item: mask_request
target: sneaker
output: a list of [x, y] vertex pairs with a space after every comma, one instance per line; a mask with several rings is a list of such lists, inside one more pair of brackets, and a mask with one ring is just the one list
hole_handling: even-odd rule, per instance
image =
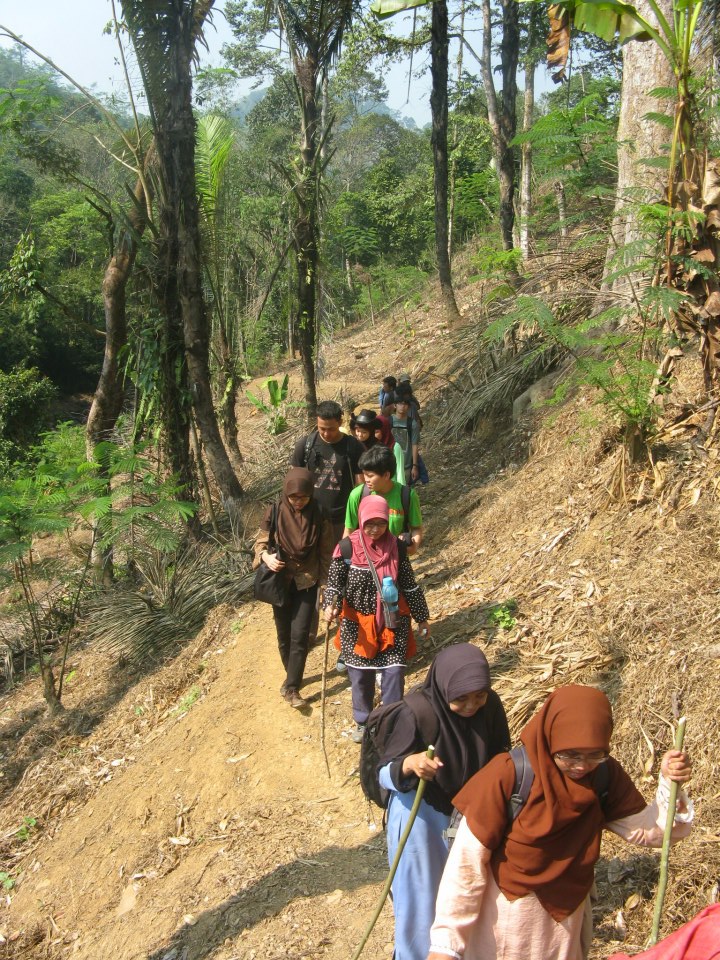
[[284, 697], [285, 701], [293, 708], [298, 709], [306, 706], [306, 700], [301, 696], [296, 688], [288, 687], [285, 692]]
[[337, 673], [342, 674], [347, 673], [347, 665], [341, 655], [336, 662], [335, 669]]
[[353, 741], [358, 744], [362, 742], [365, 729], [366, 725], [365, 723], [357, 723], [355, 730], [351, 732], [350, 737]]

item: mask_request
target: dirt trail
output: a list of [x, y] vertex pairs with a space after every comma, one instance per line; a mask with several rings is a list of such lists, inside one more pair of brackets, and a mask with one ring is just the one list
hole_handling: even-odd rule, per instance
[[[361, 796], [355, 775], [359, 748], [343, 734], [351, 728], [348, 684], [334, 673], [329, 674], [326, 737], [333, 778], [328, 779], [319, 743], [322, 645], [311, 650], [307, 672], [310, 707], [301, 713], [285, 706], [278, 693], [282, 675], [269, 608], [258, 605], [240, 619], [208, 628], [196, 655], [211, 677], [203, 695], [185, 711], [174, 713], [148, 737], [141, 758], [105, 755], [112, 777], [80, 811], [66, 820], [49, 845], [39, 848], [29, 881], [20, 885], [11, 910], [12, 928], [38, 907], [76, 958], [156, 959], [249, 957], [347, 957], [358, 939], [374, 898], [367, 886], [381, 878], [385, 861], [379, 822]], [[388, 920], [381, 923], [372, 954], [379, 955], [392, 934]], [[322, 943], [316, 936], [318, 909], [324, 914]]]

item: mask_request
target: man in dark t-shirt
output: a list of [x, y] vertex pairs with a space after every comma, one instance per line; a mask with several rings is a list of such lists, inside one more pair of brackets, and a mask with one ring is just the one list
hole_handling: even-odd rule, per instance
[[296, 444], [291, 459], [291, 466], [305, 467], [313, 473], [315, 480], [314, 498], [324, 509], [332, 523], [336, 544], [342, 536], [347, 502], [350, 494], [357, 483], [363, 481], [358, 462], [365, 449], [356, 438], [345, 434], [340, 430], [343, 414], [341, 406], [333, 401], [322, 401], [317, 408], [317, 430], [299, 439]]

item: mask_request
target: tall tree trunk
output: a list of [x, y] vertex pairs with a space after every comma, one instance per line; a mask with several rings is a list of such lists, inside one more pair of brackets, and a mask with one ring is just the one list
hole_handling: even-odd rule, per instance
[[[448, 256], [451, 263], [453, 255], [454, 239], [455, 203], [456, 170], [457, 164], [454, 153], [458, 145], [458, 124], [454, 121], [452, 144], [453, 155], [450, 161], [449, 188], [448, 240]], [[456, 82], [459, 93], [461, 87], [463, 63], [465, 27], [465, 0], [461, 0], [460, 11], [459, 46], [457, 60], [457, 75]]]
[[448, 205], [448, 156], [447, 137], [448, 115], [448, 14], [446, 0], [435, 0], [432, 5], [431, 56], [432, 89], [430, 98], [432, 118], [432, 142], [434, 165], [435, 239], [440, 287], [447, 322], [451, 325], [459, 321], [460, 317], [452, 284], [449, 250]]
[[[535, 73], [539, 61], [538, 38], [544, 11], [535, 4], [530, 7], [527, 32], [527, 52], [524, 65], [523, 133], [528, 133], [533, 123], [535, 96]], [[519, 246], [524, 259], [528, 259], [530, 252], [530, 234], [529, 223], [532, 212], [532, 144], [527, 142], [521, 146], [520, 213]]]
[[[656, 43], [631, 41], [623, 46], [623, 72], [618, 133], [618, 179], [615, 208], [610, 233], [603, 284], [604, 290], [627, 291], [631, 277], [621, 277], [610, 281], [608, 277], [618, 265], [630, 265], [631, 253], [623, 254], [639, 237], [638, 207], [643, 200], [656, 202], [665, 195], [667, 171], [644, 165], [644, 160], [662, 155], [669, 136], [668, 129], [646, 115], [660, 112], [671, 115], [672, 109], [669, 101], [660, 101], [649, 93], [659, 87], [674, 88], [675, 80], [672, 69]], [[646, 0], [639, 0], [636, 6], [640, 14], [652, 24], [657, 22]], [[658, 0], [659, 7], [672, 23], [671, 0]]]
[[164, 130], [162, 160], [170, 199], [177, 203], [178, 257], [178, 294], [182, 320], [189, 381], [193, 406], [208, 460], [228, 513], [232, 516], [238, 511], [242, 488], [234, 472], [222, 440], [212, 400], [209, 365], [209, 326], [202, 288], [202, 268], [198, 203], [195, 179], [195, 120], [192, 108], [192, 60], [195, 44], [195, 31], [191, 4], [183, 6], [177, 43], [171, 49], [175, 59], [174, 82], [168, 105], [168, 124]]
[[297, 305], [296, 310], [295, 331], [301, 359], [305, 389], [305, 400], [308, 420], [311, 424], [316, 418], [317, 399], [315, 369], [315, 357], [317, 342], [317, 291], [319, 254], [318, 247], [318, 217], [319, 175], [317, 151], [318, 135], [317, 66], [309, 56], [295, 65], [295, 73], [299, 83], [302, 97], [302, 123], [300, 153], [300, 173], [295, 191], [297, 210], [293, 230], [297, 269], [296, 282]]
[[[86, 428], [86, 454], [88, 461], [96, 460], [98, 444], [110, 439], [121, 411], [124, 397], [124, 383], [119, 364], [120, 353], [127, 343], [126, 290], [133, 268], [137, 251], [137, 239], [142, 236], [147, 223], [145, 191], [139, 177], [134, 190], [134, 203], [128, 215], [131, 229], [121, 231], [114, 251], [106, 268], [102, 288], [105, 322], [105, 348], [102, 368], [89, 413]], [[99, 547], [100, 537], [95, 537], [93, 562], [99, 579], [108, 586], [113, 580], [113, 559], [111, 547]], [[100, 470], [109, 485], [107, 466], [100, 462]], [[102, 521], [105, 525], [113, 522], [109, 516]]]
[[503, 246], [507, 251], [513, 248], [515, 169], [514, 149], [509, 145], [516, 133], [517, 69], [519, 54], [519, 23], [517, 3], [513, 0], [501, 0], [503, 28], [500, 53], [503, 84], [501, 98], [497, 98], [493, 78], [492, 51], [492, 28], [490, 0], [482, 0], [483, 22], [482, 73], [488, 108], [488, 118], [492, 132], [496, 166], [500, 189], [500, 223]]

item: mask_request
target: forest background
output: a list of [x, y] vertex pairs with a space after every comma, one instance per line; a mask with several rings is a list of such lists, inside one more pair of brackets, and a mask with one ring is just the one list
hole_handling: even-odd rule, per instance
[[[20, 790], [8, 808], [0, 881], [9, 893], [22, 884], [37, 823], [21, 800], [50, 743], [85, 744], [89, 714], [63, 706], [79, 684], [73, 651], [100, 650], [112, 660], [111, 700], [133, 671], [150, 671], [197, 634], [214, 606], [247, 599], [249, 547], [260, 503], [273, 495], [291, 443], [305, 428], [328, 385], [348, 409], [367, 398], [373, 356], [394, 350], [395, 374], [408, 367], [429, 413], [425, 448], [439, 453], [426, 503], [440, 495], [430, 541], [439, 564], [446, 546], [440, 523], [461, 487], [476, 508], [480, 461], [456, 462], [453, 455], [501, 447], [504, 466], [531, 454], [522, 412], [544, 397], [553, 418], [569, 417], [594, 456], [561, 507], [547, 505], [570, 476], [554, 475], [534, 506], [538, 529], [549, 530], [558, 508], [569, 522], [535, 551], [506, 555], [531, 507], [528, 489], [495, 517], [493, 557], [508, 558], [479, 621], [516, 632], [498, 661], [512, 690], [514, 731], [558, 676], [618, 684], [620, 658], [652, 662], [653, 678], [622, 675], [631, 702], [667, 709], [667, 689], [681, 684], [711, 733], [715, 710], [699, 711], [701, 652], [669, 634], [646, 648], [632, 631], [669, 621], [647, 601], [646, 619], [636, 609], [673, 574], [681, 588], [671, 605], [706, 653], [717, 639], [715, 508], [717, 499], [718, 251], [717, 9], [712, 3], [575, 4], [437, 2], [412, 8], [404, 32], [353, 3], [226, 2], [224, 12], [234, 32], [222, 65], [198, 70], [198, 51], [215, 7], [208, 1], [124, 2], [109, 5], [109, 29], [132, 97], [108, 97], [73, 81], [72, 70], [32, 49], [32, 36], [0, 53], [0, 657], [7, 690], [21, 676], [20, 692], [40, 683], [48, 718], [29, 708], [2, 742], [9, 756], [2, 788]], [[591, 579], [581, 598], [559, 584], [554, 551], [588, 532], [601, 503], [627, 513], [627, 544], [653, 530], [654, 551], [639, 546], [625, 581], [637, 592], [608, 614], [607, 630], [580, 629], [601, 592]], [[386, 84], [392, 64], [404, 64], [412, 88], [419, 70], [429, 71], [432, 122], [422, 131], [388, 109]], [[716, 781], [710, 733], [698, 751], [699, 789]], [[556, 88], [534, 96], [548, 35]], [[673, 914], [706, 902], [713, 866]], [[542, 625], [548, 645], [536, 646], [532, 628], [552, 590], [560, 595]], [[530, 661], [540, 680], [530, 685], [501, 662]], [[693, 883], [716, 839], [713, 834], [695, 849]], [[132, 720], [138, 729], [156, 712], [152, 690]], [[482, 551], [463, 525], [456, 539], [468, 557]], [[610, 549], [610, 534], [595, 530], [589, 553]], [[182, 697], [180, 717], [201, 694], [198, 682]], [[705, 823], [712, 824], [715, 787], [706, 786]], [[620, 589], [613, 555], [604, 592]], [[674, 528], [676, 510], [706, 509]], [[237, 99], [238, 77], [260, 86]], [[667, 730], [652, 720], [657, 749]], [[19, 40], [11, 22], [0, 28], [8, 40]], [[515, 594], [496, 601], [516, 576]], [[462, 623], [462, 603], [446, 619]]]
[[[649, 457], [683, 343], [698, 351], [705, 389], [703, 438], [713, 431], [718, 358], [717, 225], [715, 7], [697, 2], [631, 7], [622, 4], [456, 3], [377, 2], [372, 12], [348, 0], [317, 4], [226, 2], [223, 12], [234, 38], [222, 48], [224, 65], [197, 69], [212, 2], [168, 4], [111, 3], [107, 33], [114, 35], [128, 96], [95, 94], [6, 25], [1, 30], [16, 46], [0, 49], [0, 194], [3, 229], [0, 240], [0, 534], [5, 575], [16, 583], [23, 637], [6, 634], [10, 660], [32, 649], [51, 711], [61, 710], [64, 665], [75, 622], [89, 602], [118, 583], [137, 590], [140, 555], [171, 556], [191, 541], [236, 542], [243, 519], [242, 483], [251, 480], [238, 443], [237, 408], [245, 381], [298, 354], [305, 397], [290, 399], [286, 383], [269, 378], [260, 393], [246, 393], [276, 437], [315, 412], [317, 382], [331, 365], [336, 332], [392, 308], [409, 311], [422, 302], [430, 280], [439, 282], [438, 326], [457, 340], [457, 364], [443, 376], [455, 412], [444, 426], [446, 437], [471, 429], [486, 414], [502, 419], [523, 389], [550, 370], [559, 397], [577, 380], [592, 385], [618, 424], [620, 445], [630, 464]], [[78, 534], [83, 563], [41, 604], [32, 583], [50, 575], [31, 561], [34, 539], [63, 531]], [[409, 91], [419, 64], [431, 74], [431, 123], [422, 130], [388, 110], [385, 79], [391, 66], [406, 62]], [[453, 290], [452, 264], [459, 256], [481, 291], [481, 310], [463, 326]], [[535, 98], [535, 76], [547, 53], [557, 88]], [[386, 19], [410, 7], [410, 29], [386, 30]], [[238, 79], [252, 81], [254, 92], [235, 100]], [[220, 550], [230, 578], [236, 554]], [[88, 412], [77, 397], [94, 394]]]

